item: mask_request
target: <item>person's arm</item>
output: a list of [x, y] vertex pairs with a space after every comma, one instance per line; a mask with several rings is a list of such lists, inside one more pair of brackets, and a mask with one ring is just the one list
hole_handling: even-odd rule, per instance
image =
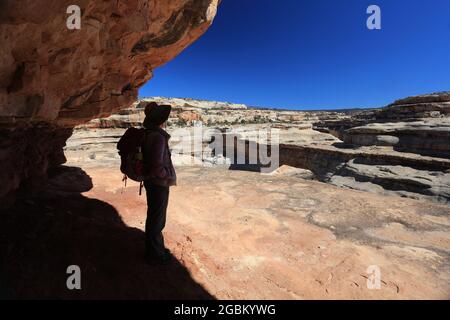
[[149, 172], [148, 172], [151, 177], [164, 178], [169, 174], [164, 166], [164, 159], [166, 144], [165, 138], [159, 134], [155, 134], [151, 142], [151, 145], [148, 151], [149, 158], [147, 162], [149, 166]]

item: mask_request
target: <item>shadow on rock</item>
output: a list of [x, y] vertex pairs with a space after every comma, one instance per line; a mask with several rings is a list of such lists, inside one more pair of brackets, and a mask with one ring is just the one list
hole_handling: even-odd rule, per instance
[[260, 172], [262, 171], [263, 166], [259, 164], [231, 164], [228, 169], [230, 170], [237, 171]]
[[339, 149], [350, 149], [355, 150], [359, 149], [359, 146], [351, 144], [350, 144], [343, 142], [336, 142], [331, 145]]
[[[168, 266], [149, 266], [143, 261], [144, 243], [144, 234], [141, 230], [129, 227], [124, 224], [115, 208], [107, 203], [82, 196], [79, 192], [93, 187], [90, 177], [79, 168], [61, 167], [52, 176], [47, 186], [38, 194], [29, 197], [21, 196], [13, 207], [0, 212], [0, 237], [1, 249], [0, 282], [0, 298], [13, 299], [215, 299], [206, 290], [192, 279], [187, 269], [174, 258], [174, 263]], [[66, 283], [69, 276], [66, 272], [69, 265], [78, 265], [81, 270], [81, 290], [68, 290]]]

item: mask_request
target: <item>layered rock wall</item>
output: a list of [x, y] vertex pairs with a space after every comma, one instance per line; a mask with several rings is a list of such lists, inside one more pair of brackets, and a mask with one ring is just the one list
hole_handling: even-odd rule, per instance
[[372, 120], [365, 124], [357, 123], [352, 127], [341, 133], [342, 139], [345, 143], [360, 146], [368, 146], [372, 145], [381, 146], [391, 146], [397, 151], [416, 153], [423, 155], [446, 158], [450, 158], [450, 93], [445, 92], [416, 96], [398, 100], [392, 104], [374, 113]]
[[380, 146], [392, 146], [395, 150], [431, 156], [446, 158], [450, 158], [450, 118], [446, 120], [442, 119], [436, 120], [424, 120], [412, 122], [388, 123], [381, 124], [375, 123], [349, 129], [343, 135], [343, 141], [349, 144], [364, 146], [369, 146], [373, 145]]

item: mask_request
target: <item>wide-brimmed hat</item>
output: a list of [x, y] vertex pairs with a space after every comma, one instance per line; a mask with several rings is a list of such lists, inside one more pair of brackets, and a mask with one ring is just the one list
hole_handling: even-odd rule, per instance
[[171, 106], [162, 104], [160, 105], [155, 102], [151, 102], [145, 106], [145, 108], [146, 122], [149, 124], [158, 126], [162, 124], [167, 121], [170, 115], [171, 110]]

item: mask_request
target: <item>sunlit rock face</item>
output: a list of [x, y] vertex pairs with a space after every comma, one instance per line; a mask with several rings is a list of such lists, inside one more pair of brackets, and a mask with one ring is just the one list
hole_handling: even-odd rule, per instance
[[[67, 131], [76, 125], [97, 117], [103, 117], [118, 109], [126, 107], [136, 100], [138, 88], [151, 78], [153, 70], [172, 59], [204, 33], [211, 24], [216, 13], [219, 0], [125, 0], [109, 1], [79, 0], [75, 2], [81, 9], [81, 30], [69, 30], [66, 23], [69, 16], [67, 9], [74, 2], [66, 0], [2, 0], [0, 4], [0, 127], [1, 166], [5, 168], [0, 175], [3, 186], [0, 192], [0, 198], [16, 189], [28, 178], [45, 175], [47, 165], [36, 172], [24, 163], [33, 163], [34, 153], [27, 152], [28, 145], [41, 149], [38, 156], [46, 158], [46, 154], [56, 152], [52, 146], [45, 147], [36, 144], [53, 144], [53, 138], [41, 139], [53, 132], [55, 136], [64, 137]], [[56, 145], [60, 148], [64, 145], [58, 137]], [[58, 162], [63, 162], [65, 157], [59, 157]], [[22, 161], [26, 154], [28, 161]]]

